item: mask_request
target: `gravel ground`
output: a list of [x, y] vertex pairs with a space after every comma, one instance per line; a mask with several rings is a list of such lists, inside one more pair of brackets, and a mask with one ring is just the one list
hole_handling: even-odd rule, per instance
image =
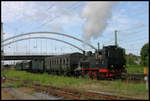
[[[31, 93], [33, 94], [28, 93], [30, 94], [24, 92], [18, 88], [6, 87], [2, 87], [1, 91], [2, 89], [1, 93], [3, 93], [2, 96], [2, 100], [9, 99], [16, 99], [31, 100], [59, 100], [63, 99], [63, 98], [50, 95], [46, 94], [42, 92], [35, 92], [35, 91]], [[29, 88], [23, 88], [27, 90], [27, 89], [31, 89]]]
[[52, 100], [61, 100], [63, 98], [59, 97], [55, 97], [51, 95], [46, 94], [41, 92], [36, 92], [32, 95], [39, 97], [40, 99], [44, 99], [45, 101], [45, 99]]

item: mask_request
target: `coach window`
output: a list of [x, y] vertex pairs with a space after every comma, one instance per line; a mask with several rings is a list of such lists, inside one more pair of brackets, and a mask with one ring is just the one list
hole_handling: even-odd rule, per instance
[[48, 63], [49, 61], [49, 65], [51, 65], [51, 61], [49, 59]]
[[65, 58], [65, 64], [67, 64], [67, 58]]
[[67, 64], [69, 64], [69, 58], [67, 58]]
[[62, 57], [62, 64], [64, 64], [64, 59]]
[[58, 59], [58, 64], [60, 64], [60, 59]]
[[61, 64], [63, 64], [63, 57], [61, 60]]
[[66, 64], [68, 64], [68, 58], [66, 58]]
[[59, 58], [59, 64], [61, 64], [61, 58]]
[[63, 60], [63, 64], [65, 64], [65, 57]]
[[61, 57], [60, 59], [60, 65], [61, 63]]
[[61, 57], [61, 65], [63, 63], [63, 59]]

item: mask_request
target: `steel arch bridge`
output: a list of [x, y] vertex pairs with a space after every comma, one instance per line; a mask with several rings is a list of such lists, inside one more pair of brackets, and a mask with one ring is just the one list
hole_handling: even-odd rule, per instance
[[87, 45], [96, 50], [97, 50], [97, 48], [90, 44], [86, 42], [85, 42], [82, 40], [73, 36], [67, 34], [55, 32], [30, 32], [28, 33], [24, 33], [17, 35], [14, 36], [1, 41], [3, 43], [6, 41], [19, 37], [28, 35], [37, 34], [43, 34], [41, 33], [48, 34], [53, 34], [57, 35], [64, 36], [74, 39], [83, 43]]
[[12, 41], [1, 46], [3, 47], [11, 44], [19, 41], [33, 39], [47, 39], [59, 41], [65, 43], [78, 49], [83, 52], [85, 51], [77, 46], [65, 41], [59, 39], [47, 37], [26, 37], [28, 38], [24, 38], [17, 40]]
[[78, 45], [74, 45], [69, 42], [66, 42], [66, 41], [55, 38], [45, 37], [30, 37], [24, 38], [17, 40], [12, 41], [5, 44], [4, 43], [12, 39], [14, 39], [18, 37], [29, 35], [34, 34], [43, 34], [41, 33], [48, 34], [54, 34], [62, 36], [68, 37], [81, 42], [89, 46], [96, 51], [97, 51], [97, 48], [96, 48], [92, 45], [88, 43], [87, 43], [80, 39], [73, 36], [62, 33], [52, 32], [30, 32], [28, 33], [24, 33], [17, 35], [16, 35], [12, 37], [10, 37], [6, 39], [1, 41], [1, 45], [2, 43], [1, 48], [1, 49], [6, 46], [16, 42], [24, 40], [39, 39], [48, 39], [57, 41], [67, 44], [71, 46], [73, 46], [73, 47], [78, 49], [84, 53], [85, 51], [77, 46]]

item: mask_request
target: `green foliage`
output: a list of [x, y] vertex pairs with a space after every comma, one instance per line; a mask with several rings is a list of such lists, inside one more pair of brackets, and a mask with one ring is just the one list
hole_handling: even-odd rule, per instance
[[148, 66], [149, 64], [149, 44], [147, 42], [142, 48], [140, 53], [141, 57], [141, 64], [145, 66]]
[[145, 60], [146, 59], [145, 63], [147, 67], [148, 65], [149, 67], [149, 56], [146, 56]]
[[127, 64], [131, 65], [135, 64], [134, 61], [134, 59], [131, 55], [127, 60]]
[[140, 57], [135, 55], [131, 53], [126, 56], [126, 61], [127, 65], [135, 65], [139, 63], [135, 63], [139, 61], [140, 61]]
[[139, 72], [140, 73], [144, 73], [144, 69], [145, 67], [141, 65], [127, 65], [126, 68], [127, 72], [130, 73], [135, 73]]

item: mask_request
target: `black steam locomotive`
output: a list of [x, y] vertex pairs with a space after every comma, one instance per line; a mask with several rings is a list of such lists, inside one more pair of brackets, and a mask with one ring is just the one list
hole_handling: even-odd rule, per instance
[[[113, 78], [120, 77], [123, 72], [125, 72], [125, 63], [126, 65], [125, 56], [125, 51], [121, 48], [115, 45], [113, 46], [106, 46], [102, 48], [104, 49], [98, 49], [95, 53], [89, 52], [88, 52], [84, 54], [79, 53], [75, 53], [60, 55], [49, 57], [44, 60], [32, 60], [32, 64], [30, 60], [29, 66], [30, 71], [37, 72], [47, 72], [53, 74], [61, 75], [74, 76], [83, 76], [87, 75], [90, 78], [102, 79], [109, 78]], [[23, 64], [19, 65], [25, 67], [26, 67], [25, 69], [27, 70], [27, 66], [23, 66]], [[37, 64], [38, 62], [38, 66]]]
[[108, 78], [117, 78], [122, 76], [120, 75], [124, 72], [126, 72], [125, 67], [126, 62], [125, 59], [125, 51], [123, 49], [116, 46], [108, 46], [104, 47], [102, 48], [104, 49], [98, 50], [99, 51], [94, 54], [91, 53], [87, 56], [86, 56], [79, 61], [79, 65], [78, 70], [81, 70], [82, 74], [83, 77], [86, 73], [87, 74], [89, 78], [101, 79]]

